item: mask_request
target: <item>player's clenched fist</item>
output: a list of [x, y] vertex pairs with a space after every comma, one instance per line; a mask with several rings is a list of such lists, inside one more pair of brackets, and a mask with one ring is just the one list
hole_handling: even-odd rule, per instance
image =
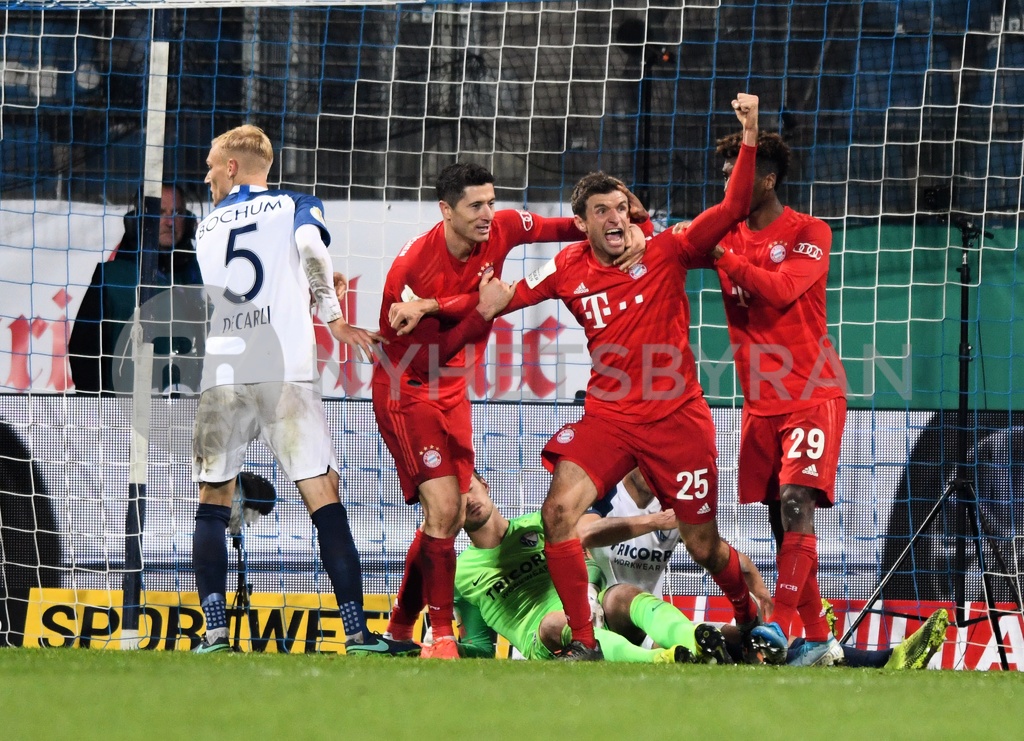
[[743, 125], [744, 129], [752, 127], [756, 128], [757, 122], [759, 101], [758, 96], [740, 92], [732, 102], [732, 106], [735, 111], [738, 118]]

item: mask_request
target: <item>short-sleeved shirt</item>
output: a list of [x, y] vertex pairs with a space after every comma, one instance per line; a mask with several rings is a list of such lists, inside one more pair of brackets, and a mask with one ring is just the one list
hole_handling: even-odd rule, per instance
[[331, 241], [324, 220], [322, 202], [314, 196], [253, 186], [237, 186], [198, 225], [196, 250], [206, 290], [213, 307], [210, 319], [202, 386], [204, 390], [215, 386], [270, 382], [312, 383], [318, 378], [314, 327], [310, 311], [309, 286], [294, 236], [297, 228], [307, 223], [317, 226], [326, 245]]

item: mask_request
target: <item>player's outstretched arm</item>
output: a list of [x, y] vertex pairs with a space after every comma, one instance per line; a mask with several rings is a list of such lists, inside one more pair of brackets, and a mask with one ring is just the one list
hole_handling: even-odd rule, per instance
[[322, 239], [319, 228], [311, 224], [302, 224], [295, 232], [295, 241], [299, 254], [302, 267], [307, 279], [313, 303], [319, 308], [321, 317], [329, 323], [342, 315], [336, 276], [341, 277], [344, 284], [344, 277], [334, 272], [330, 256]]
[[377, 333], [366, 330], [350, 325], [342, 316], [333, 321], [326, 323], [333, 337], [353, 349], [357, 358], [369, 362], [373, 360], [375, 348], [377, 344], [384, 341], [383, 337]]
[[739, 93], [732, 104], [737, 116], [743, 125], [743, 143], [727, 185], [725, 197], [722, 202], [711, 207], [696, 217], [679, 237], [690, 247], [686, 251], [706, 255], [716, 248], [726, 234], [749, 214], [756, 162], [756, 146], [758, 134], [757, 121], [758, 101], [757, 96]]
[[[512, 286], [495, 277], [492, 271], [487, 271], [481, 279], [478, 292], [472, 295], [478, 298], [477, 310], [471, 312], [453, 327], [442, 329], [436, 317], [424, 321], [420, 334], [423, 344], [410, 363], [408, 368], [425, 377], [432, 377], [439, 367], [445, 365], [467, 345], [474, 344], [486, 338], [490, 328], [490, 322], [511, 300], [514, 290]], [[431, 353], [430, 346], [436, 346], [436, 351]]]
[[663, 510], [657, 513], [622, 517], [603, 517], [589, 512], [581, 518], [577, 526], [580, 539], [584, 548], [612, 546], [642, 535], [661, 530], [674, 530], [677, 526], [677, 521], [673, 510]]
[[476, 308], [479, 298], [478, 293], [475, 292], [444, 297], [430, 298], [409, 297], [407, 300], [393, 303], [389, 309], [389, 323], [399, 336], [411, 333], [425, 316], [435, 316], [441, 319], [458, 321], [464, 319]]
[[299, 251], [301, 263], [308, 280], [310, 290], [320, 310], [321, 315], [335, 339], [353, 348], [357, 357], [372, 361], [374, 345], [384, 339], [379, 335], [350, 325], [344, 318], [338, 294], [343, 296], [346, 289], [339, 290], [338, 276], [342, 284], [347, 285], [343, 276], [333, 271], [330, 256], [317, 227], [311, 224], [303, 224], [295, 231], [295, 240]]
[[411, 333], [416, 327], [424, 316], [432, 315], [439, 313], [440, 305], [437, 299], [424, 299], [418, 298], [413, 300], [393, 303], [389, 308], [388, 320], [391, 326], [400, 336]]
[[[488, 321], [502, 311], [512, 298], [513, 286], [495, 278], [492, 268], [488, 268], [483, 275], [479, 286], [481, 290], [468, 294], [462, 294], [445, 299], [415, 299], [408, 301], [394, 303], [389, 309], [389, 322], [398, 335], [410, 334], [423, 317], [435, 315], [447, 318], [458, 317], [461, 323], [466, 320], [475, 321], [471, 309], [476, 308], [481, 315], [485, 314]], [[486, 296], [482, 296], [482, 290], [485, 285], [491, 285]], [[458, 309], [452, 309], [457, 303]]]

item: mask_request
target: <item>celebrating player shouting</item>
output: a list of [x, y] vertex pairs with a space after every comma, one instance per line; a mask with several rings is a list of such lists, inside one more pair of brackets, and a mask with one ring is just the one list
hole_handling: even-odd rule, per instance
[[508, 312], [551, 298], [561, 298], [584, 329], [593, 366], [582, 420], [561, 428], [545, 447], [542, 455], [555, 474], [542, 510], [546, 537], [545, 556], [572, 630], [573, 641], [561, 655], [572, 660], [598, 658], [587, 597], [587, 572], [576, 526], [581, 515], [600, 495], [609, 491], [637, 465], [664, 506], [675, 511], [682, 539], [694, 560], [707, 569], [733, 605], [737, 625], [754, 627], [758, 610], [745, 583], [736, 551], [720, 538], [715, 519], [717, 504], [716, 432], [697, 377], [693, 354], [689, 344], [689, 307], [684, 288], [687, 269], [710, 266], [709, 252], [748, 213], [758, 130], [758, 97], [740, 93], [732, 105], [743, 127], [741, 151], [724, 201], [699, 215], [684, 234], [663, 233], [654, 238], [644, 258], [625, 275], [611, 266], [625, 247], [621, 232], [628, 221], [628, 200], [618, 179], [594, 172], [578, 181], [571, 201], [577, 224], [589, 239], [564, 249], [552, 261], [517, 284]]
[[[462, 493], [467, 492], [474, 463], [471, 417], [465, 373], [480, 361], [491, 324], [477, 312], [475, 290], [482, 279], [499, 278], [505, 259], [513, 247], [526, 243], [575, 240], [582, 236], [571, 218], [547, 218], [525, 211], [495, 210], [494, 177], [480, 165], [460, 163], [445, 167], [435, 184], [443, 221], [405, 246], [396, 258], [386, 278], [380, 318], [381, 333], [387, 341], [381, 363], [375, 367], [372, 386], [373, 408], [380, 432], [394, 459], [406, 503], [421, 503], [424, 519], [408, 551], [402, 584], [387, 634], [407, 640], [421, 608], [428, 604], [435, 642], [422, 653], [424, 657], [457, 658], [451, 627], [455, 562], [454, 539], [464, 520]], [[473, 342], [463, 351], [464, 340], [453, 341], [448, 331], [467, 314], [473, 327]], [[636, 258], [621, 255], [621, 262]]]

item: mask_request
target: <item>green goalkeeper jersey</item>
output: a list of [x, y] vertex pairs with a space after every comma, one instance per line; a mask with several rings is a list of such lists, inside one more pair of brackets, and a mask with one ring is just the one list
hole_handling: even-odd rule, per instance
[[470, 546], [458, 556], [455, 577], [455, 602], [465, 633], [462, 643], [475, 655], [494, 655], [495, 632], [500, 634], [529, 659], [536, 649], [534, 637], [543, 617], [550, 612], [562, 610], [562, 605], [551, 579], [543, 550], [544, 542], [543, 526], [540, 513], [532, 513], [512, 519], [500, 545], [489, 550]]

